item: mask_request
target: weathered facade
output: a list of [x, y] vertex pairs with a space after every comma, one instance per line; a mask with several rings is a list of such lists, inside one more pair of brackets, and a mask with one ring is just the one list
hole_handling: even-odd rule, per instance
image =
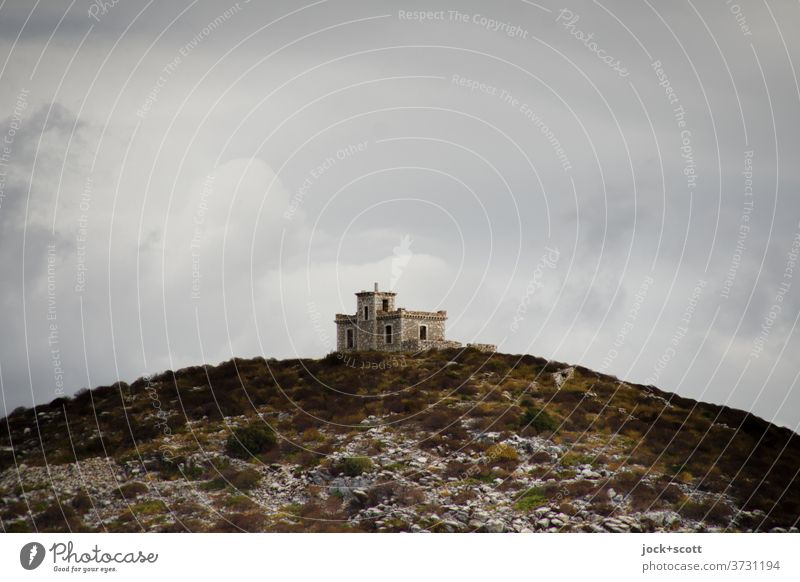
[[[445, 330], [447, 311], [428, 312], [407, 310], [395, 306], [396, 293], [379, 291], [377, 282], [373, 291], [363, 291], [356, 293], [356, 311], [355, 315], [343, 314], [336, 314], [335, 321], [337, 328], [337, 351], [345, 352], [372, 350], [387, 351], [419, 351], [434, 348], [462, 347], [462, 343], [447, 340]], [[487, 351], [494, 351], [495, 347], [487, 344], [474, 344], [473, 347]]]

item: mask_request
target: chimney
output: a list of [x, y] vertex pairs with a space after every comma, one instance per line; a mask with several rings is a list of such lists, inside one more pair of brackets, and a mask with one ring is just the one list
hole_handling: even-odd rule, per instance
[[379, 287], [378, 282], [375, 282], [374, 285], [374, 292], [378, 293], [377, 292], [379, 291]]

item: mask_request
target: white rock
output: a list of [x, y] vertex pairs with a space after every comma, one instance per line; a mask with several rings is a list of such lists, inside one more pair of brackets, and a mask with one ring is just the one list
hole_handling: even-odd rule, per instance
[[504, 525], [501, 521], [497, 520], [490, 520], [486, 525], [487, 532], [492, 533], [502, 533], [505, 529]]

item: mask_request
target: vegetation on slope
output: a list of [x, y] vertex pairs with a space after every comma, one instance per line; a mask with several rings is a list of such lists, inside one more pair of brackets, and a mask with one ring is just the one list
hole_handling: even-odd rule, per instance
[[[490, 495], [490, 487], [516, 499], [509, 508], [532, 528], [541, 521], [534, 513], [546, 504], [553, 509], [544, 527], [588, 531], [589, 518], [570, 521], [580, 513], [610, 517], [624, 513], [669, 510], [703, 526], [742, 531], [796, 527], [800, 513], [800, 436], [744, 412], [699, 402], [576, 367], [564, 382], [565, 365], [531, 356], [491, 355], [468, 349], [433, 351], [414, 356], [367, 353], [341, 358], [336, 354], [317, 360], [234, 359], [216, 366], [198, 366], [83, 392], [31, 409], [17, 409], [0, 423], [0, 523], [5, 531], [241, 531], [390, 531], [411, 529], [411, 523], [386, 516], [386, 508], [414, 508], [415, 514], [437, 516]], [[68, 486], [51, 475], [62, 468], [76, 473], [102, 459], [111, 476], [86, 478]], [[113, 517], [95, 502], [109, 490], [115, 491]], [[438, 532], [448, 520], [431, 519], [413, 526]], [[295, 500], [278, 507], [280, 496]]]

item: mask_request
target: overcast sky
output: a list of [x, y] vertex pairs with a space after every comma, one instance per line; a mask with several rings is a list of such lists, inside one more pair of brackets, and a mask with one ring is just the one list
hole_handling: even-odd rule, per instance
[[800, 175], [799, 4], [789, 0], [758, 3], [708, 2], [491, 2], [285, 1], [256, 2], [6, 1], [0, 4], [0, 366], [2, 413], [87, 387], [234, 356], [319, 357], [335, 349], [334, 312], [354, 312], [354, 292], [379, 283], [398, 292], [398, 305], [416, 309], [447, 309], [450, 339], [496, 343], [504, 353], [529, 353], [582, 365], [699, 399], [741, 408], [796, 430], [800, 422], [798, 318], [800, 314]]

